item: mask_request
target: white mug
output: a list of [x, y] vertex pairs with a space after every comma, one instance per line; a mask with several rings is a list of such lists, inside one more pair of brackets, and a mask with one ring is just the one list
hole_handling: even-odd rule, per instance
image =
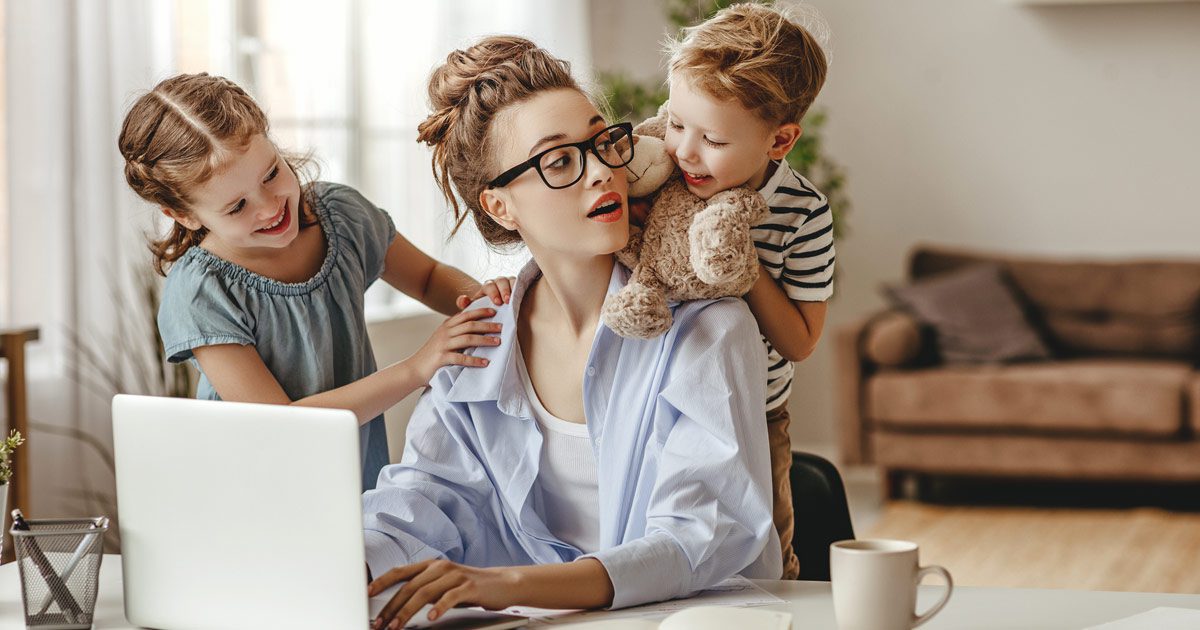
[[[912, 542], [893, 540], [847, 540], [831, 544], [830, 568], [835, 616], [840, 630], [910, 630], [929, 620], [945, 606], [953, 590], [953, 581], [948, 571], [940, 566], [920, 567], [918, 563], [918, 545]], [[915, 612], [917, 587], [923, 578], [930, 573], [940, 574], [946, 583], [946, 591], [940, 601], [920, 616]]]

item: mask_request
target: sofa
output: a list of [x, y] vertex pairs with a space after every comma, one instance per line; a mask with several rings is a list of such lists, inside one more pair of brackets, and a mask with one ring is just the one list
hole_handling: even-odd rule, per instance
[[835, 330], [836, 406], [842, 464], [874, 464], [884, 471], [888, 495], [898, 496], [907, 477], [923, 481], [939, 476], [1061, 480], [1200, 481], [1200, 373], [1200, 260], [1062, 260], [1046, 257], [1022, 257], [920, 245], [912, 251], [908, 264], [908, 282], [917, 283], [975, 265], [998, 264], [1032, 326], [1051, 351], [1045, 360], [975, 364], [947, 363], [939, 357], [937, 334], [909, 312], [891, 307]]

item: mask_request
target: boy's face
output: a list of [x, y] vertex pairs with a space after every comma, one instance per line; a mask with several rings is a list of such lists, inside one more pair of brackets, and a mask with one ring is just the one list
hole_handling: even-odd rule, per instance
[[[665, 144], [673, 159], [683, 172], [688, 189], [702, 199], [707, 199], [719, 192], [743, 185], [756, 189], [765, 183], [770, 160], [783, 158], [787, 151], [778, 156], [778, 131], [784, 127], [795, 127], [795, 136], [800, 135], [797, 125], [772, 126], [735, 100], [721, 101], [693, 87], [685, 72], [671, 76]], [[790, 150], [794, 138], [785, 147]]]

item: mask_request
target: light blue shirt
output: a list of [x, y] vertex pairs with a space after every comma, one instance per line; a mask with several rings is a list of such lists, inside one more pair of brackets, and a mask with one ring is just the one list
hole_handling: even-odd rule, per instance
[[[599, 552], [588, 554], [550, 534], [537, 481], [543, 440], [519, 377], [514, 349], [517, 315], [526, 288], [542, 273], [532, 261], [519, 275], [510, 305], [498, 307], [494, 320], [503, 324], [500, 346], [479, 348], [473, 353], [491, 360], [486, 368], [449, 367], [438, 370], [411, 417], [403, 460], [382, 470], [375, 490], [363, 494], [367, 561], [375, 577], [397, 566], [437, 557], [479, 567], [558, 563], [593, 556], [605, 566], [614, 587], [613, 608], [685, 596], [739, 573], [747, 577], [778, 579], [782, 573], [780, 544], [773, 522], [768, 441], [763, 421], [766, 365], [757, 324], [743, 301], [732, 298], [673, 304], [674, 324], [667, 333], [653, 340], [625, 339], [599, 324], [583, 380], [584, 411], [596, 458], [599, 483]], [[629, 271], [615, 263], [608, 290], [610, 294], [625, 286]]]

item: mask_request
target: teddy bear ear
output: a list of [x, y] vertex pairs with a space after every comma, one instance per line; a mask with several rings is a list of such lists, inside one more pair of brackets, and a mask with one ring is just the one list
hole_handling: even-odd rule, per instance
[[636, 142], [633, 160], [625, 167], [628, 173], [629, 189], [628, 194], [632, 197], [645, 197], [657, 190], [669, 179], [674, 167], [663, 141], [649, 136], [636, 136]]

